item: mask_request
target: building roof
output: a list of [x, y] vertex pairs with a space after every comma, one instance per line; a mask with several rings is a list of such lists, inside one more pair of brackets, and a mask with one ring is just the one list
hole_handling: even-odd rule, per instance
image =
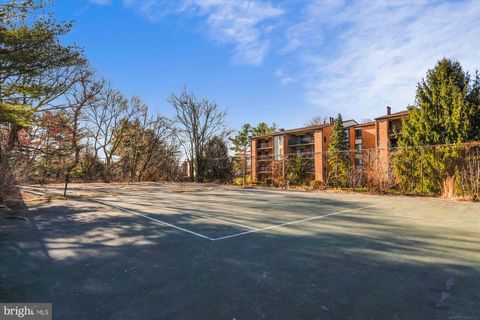
[[287, 133], [299, 132], [302, 131], [315, 130], [323, 128], [328, 126], [331, 124], [323, 124], [319, 125], [309, 126], [297, 128], [285, 130], [281, 130], [264, 135], [260, 136], [255, 136], [251, 138], [262, 138], [269, 137], [277, 135], [279, 135]]
[[[334, 125], [333, 124], [327, 123], [328, 124], [323, 124], [290, 129], [286, 130], [282, 130], [260, 136], [255, 136], [251, 138], [254, 139], [270, 137], [277, 135], [281, 135], [287, 133], [303, 132], [304, 131], [316, 130], [324, 128], [330, 126]], [[349, 127], [350, 127], [357, 124], [356, 120], [350, 119], [352, 120], [347, 120], [343, 122], [344, 126]]]
[[390, 114], [391, 115], [386, 115], [375, 118], [375, 120], [387, 119], [389, 118], [400, 117], [406, 115], [408, 115], [409, 111], [408, 110], [405, 110], [398, 112]]
[[355, 127], [362, 127], [375, 125], [375, 121], [370, 121], [368, 122], [355, 125]]

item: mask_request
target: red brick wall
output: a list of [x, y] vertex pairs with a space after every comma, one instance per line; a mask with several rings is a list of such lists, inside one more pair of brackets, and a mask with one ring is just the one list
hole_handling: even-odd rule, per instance
[[324, 152], [328, 151], [328, 145], [330, 141], [333, 130], [333, 125], [328, 126], [314, 132], [314, 141], [315, 139], [314, 148], [315, 156], [314, 160], [315, 172], [315, 180], [319, 180], [324, 182], [324, 171], [323, 169], [326, 165], [325, 161]]
[[252, 139], [251, 142], [251, 180], [253, 181], [257, 181], [257, 160], [256, 162], [257, 146], [256, 139]]
[[325, 127], [322, 129], [324, 137], [325, 138], [326, 136], [326, 143], [324, 139], [322, 139], [323, 149], [323, 151], [328, 151], [328, 146], [330, 142], [333, 131], [333, 125], [328, 125], [330, 126]]
[[388, 126], [388, 119], [382, 119], [376, 121], [376, 134], [377, 138], [376, 147], [380, 149], [388, 149], [389, 145]]
[[362, 148], [364, 149], [368, 149], [375, 148], [376, 140], [376, 130], [375, 123], [371, 125], [362, 127]]
[[349, 130], [349, 150], [354, 150], [355, 148], [355, 127], [350, 127]]
[[315, 154], [314, 157], [315, 179], [323, 181], [323, 158], [322, 154], [323, 150], [323, 134], [322, 130], [318, 130], [314, 132], [314, 150]]

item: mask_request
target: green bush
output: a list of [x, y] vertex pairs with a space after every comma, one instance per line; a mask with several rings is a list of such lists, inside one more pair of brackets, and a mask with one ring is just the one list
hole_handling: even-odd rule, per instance
[[[243, 185], [243, 177], [237, 177], [233, 179], [233, 184], [241, 186]], [[251, 177], [252, 176], [248, 175], [246, 177], [246, 184], [249, 185], [252, 183]]]
[[289, 161], [287, 165], [287, 174], [288, 184], [296, 186], [300, 186], [305, 185], [308, 174], [308, 169], [310, 165], [310, 159], [306, 158], [300, 154], [297, 154], [295, 158]]

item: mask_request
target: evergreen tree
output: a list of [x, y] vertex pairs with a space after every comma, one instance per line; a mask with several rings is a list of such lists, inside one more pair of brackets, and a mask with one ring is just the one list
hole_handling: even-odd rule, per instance
[[348, 167], [349, 163], [347, 134], [343, 124], [343, 120], [341, 114], [338, 114], [338, 116], [334, 123], [332, 135], [328, 150], [327, 157], [330, 168], [330, 174], [328, 183], [333, 187], [346, 187], [348, 182]]
[[293, 185], [304, 185], [308, 174], [308, 170], [310, 166], [311, 160], [306, 158], [302, 154], [298, 154], [291, 160], [290, 160], [287, 166], [287, 176], [289, 183]]
[[274, 132], [276, 129], [276, 125], [274, 122], [270, 127], [267, 123], [263, 122], [262, 122], [257, 125], [257, 126], [252, 128], [252, 132], [253, 136], [261, 136]]
[[[447, 195], [453, 195], [453, 182], [458, 176], [460, 161], [462, 157], [462, 148], [448, 145], [461, 143], [480, 139], [480, 84], [478, 71], [473, 79], [462, 68], [459, 62], [447, 59], [439, 60], [435, 67], [427, 72], [427, 76], [417, 85], [416, 105], [409, 108], [409, 116], [403, 120], [403, 132], [399, 139], [401, 149], [394, 159], [394, 168], [399, 183], [404, 192], [436, 194], [442, 191]], [[426, 145], [443, 145], [434, 148]]]
[[70, 32], [72, 26], [71, 22], [57, 22], [53, 17], [53, 13], [49, 11], [49, 1], [24, 0], [26, 1], [14, 1], [0, 6], [0, 59], [2, 67], [0, 71], [0, 108], [9, 105], [31, 104], [36, 110], [64, 93], [75, 80], [72, 73], [75, 70], [66, 70], [66, 68], [85, 64], [79, 48], [74, 46], [64, 46], [60, 41], [60, 37]]
[[470, 75], [463, 70], [459, 62], [447, 59], [441, 59], [433, 69], [427, 72], [427, 77], [418, 84], [416, 96], [416, 106], [410, 109], [409, 117], [404, 121], [403, 134], [400, 139], [400, 146], [412, 146], [460, 143], [480, 139], [480, 84], [478, 72], [472, 82]]
[[232, 177], [232, 165], [230, 159], [228, 155], [228, 147], [226, 142], [223, 138], [218, 136], [213, 136], [207, 143], [205, 147], [205, 152], [204, 156], [205, 162], [205, 179], [216, 182], [229, 182]]
[[63, 94], [75, 83], [75, 68], [85, 62], [80, 49], [74, 46], [64, 46], [60, 41], [60, 37], [68, 33], [72, 26], [71, 22], [57, 22], [53, 17], [53, 13], [49, 11], [48, 1], [24, 0], [26, 1], [10, 1], [0, 6], [0, 124], [8, 126], [6, 150], [0, 150], [0, 152], [12, 150], [19, 131], [31, 125], [34, 118], [34, 113], [46, 106]]
[[233, 144], [232, 150], [235, 151], [236, 155], [235, 167], [242, 172], [242, 184], [245, 188], [247, 181], [247, 159], [250, 152], [250, 146], [252, 133], [252, 129], [251, 125], [247, 123], [243, 125], [241, 130], [237, 132], [237, 134], [234, 138], [230, 138], [230, 140]]

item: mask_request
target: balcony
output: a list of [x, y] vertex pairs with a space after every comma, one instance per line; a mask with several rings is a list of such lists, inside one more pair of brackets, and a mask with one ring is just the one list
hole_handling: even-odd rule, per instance
[[260, 162], [266, 162], [271, 161], [273, 160], [273, 156], [271, 155], [257, 155], [256, 160]]
[[305, 152], [301, 153], [293, 153], [286, 155], [286, 158], [291, 160], [296, 159], [296, 158], [298, 155], [302, 156], [302, 158], [306, 160], [310, 160], [313, 161], [315, 157], [315, 153], [313, 152]]
[[257, 168], [257, 173], [272, 173], [272, 171], [271, 167], [261, 167]]
[[266, 142], [262, 143], [258, 143], [257, 145], [257, 149], [271, 149], [273, 146], [271, 142], [265, 143]]
[[402, 133], [402, 122], [398, 120], [393, 120], [395, 121], [390, 121], [388, 127], [388, 134], [391, 135], [401, 135]]
[[402, 135], [402, 131], [401, 129], [399, 130], [395, 128], [394, 129], [390, 129], [389, 128], [388, 133], [390, 136], [397, 135]]
[[296, 137], [292, 139], [289, 140], [289, 146], [301, 146], [314, 144], [314, 140], [313, 136], [302, 136], [300, 137]]

